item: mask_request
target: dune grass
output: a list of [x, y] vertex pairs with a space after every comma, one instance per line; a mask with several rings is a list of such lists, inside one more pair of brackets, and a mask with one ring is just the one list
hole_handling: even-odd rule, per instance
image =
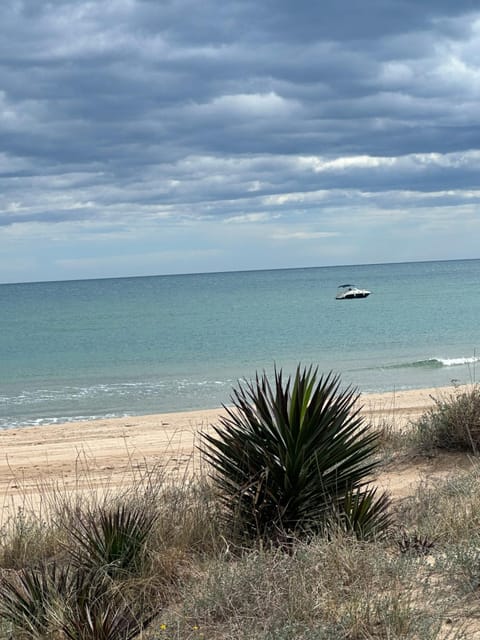
[[463, 451], [477, 455], [480, 451], [480, 384], [473, 384], [465, 388], [455, 388], [449, 393], [433, 398], [434, 404], [420, 419], [415, 426], [416, 434], [419, 446], [425, 451], [431, 451], [437, 449], [443, 449], [453, 451]]
[[[42, 486], [42, 510], [30, 506], [27, 497], [22, 507], [0, 526], [0, 640], [31, 638], [39, 640], [124, 640], [137, 638], [145, 640], [444, 640], [480, 638], [480, 466], [473, 455], [469, 470], [438, 480], [425, 479], [410, 496], [393, 503], [392, 524], [385, 536], [360, 541], [334, 521], [318, 535], [295, 539], [285, 548], [260, 539], [248, 545], [227, 525], [206, 465], [177, 479], [154, 467], [130, 475], [130, 483], [120, 492], [107, 484], [79, 492], [64, 492], [61, 486]], [[389, 440], [384, 464], [391, 464], [393, 445], [416, 456], [430, 455], [411, 434]], [[89, 469], [78, 469], [78, 486], [90, 486], [80, 475]], [[15, 594], [29, 601], [23, 610]], [[389, 429], [382, 423], [381, 432], [387, 441]], [[12, 611], [6, 604], [13, 597]]]
[[[128, 568], [106, 558], [97, 562], [96, 572], [112, 566], [117, 570], [112, 577], [107, 571], [108, 586], [93, 585], [87, 595], [99, 605], [113, 635], [103, 636], [113, 640], [137, 637], [147, 640], [226, 639], [264, 640], [282, 638], [349, 640], [373, 638], [412, 639], [471, 638], [469, 627], [480, 613], [478, 590], [480, 583], [479, 521], [480, 469], [474, 465], [469, 473], [440, 482], [422, 484], [413, 496], [396, 505], [396, 525], [385, 539], [362, 542], [332, 525], [328, 536], [318, 536], [308, 541], [297, 540], [288, 550], [263, 545], [244, 548], [228, 537], [207, 477], [196, 477], [177, 484], [159, 475], [155, 494], [138, 485], [118, 498], [91, 496], [88, 511], [81, 512], [75, 499], [69, 509], [62, 496], [58, 496], [58, 509], [38, 520], [35, 512], [22, 513], [4, 526], [0, 549], [2, 585], [29, 575], [45, 577], [46, 567], [81, 567], [82, 543], [78, 547], [71, 528], [74, 520], [83, 531], [82, 519], [121, 513], [132, 505], [154, 516], [136, 561]], [[54, 591], [54, 608], [47, 614], [49, 630], [58, 629], [56, 635], [21, 633], [18, 626], [12, 637], [12, 619], [4, 615], [0, 628], [0, 638], [100, 638], [98, 631], [80, 636], [61, 635], [58, 625], [59, 606], [71, 627], [92, 615], [101, 615], [97, 609], [82, 610], [62, 595], [61, 586]], [[82, 497], [83, 509], [88, 502], [86, 495]], [[119, 615], [123, 621], [114, 623]]]

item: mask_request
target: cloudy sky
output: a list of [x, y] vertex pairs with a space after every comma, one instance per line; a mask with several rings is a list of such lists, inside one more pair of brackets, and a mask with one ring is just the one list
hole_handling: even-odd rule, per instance
[[0, 282], [253, 269], [480, 257], [480, 4], [465, 0], [93, 0], [3, 0], [0, 30]]

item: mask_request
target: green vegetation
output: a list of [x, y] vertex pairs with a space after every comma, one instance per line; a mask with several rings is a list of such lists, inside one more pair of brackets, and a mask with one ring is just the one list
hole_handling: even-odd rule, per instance
[[84, 511], [78, 510], [69, 532], [73, 543], [68, 549], [73, 565], [88, 573], [94, 573], [101, 571], [111, 577], [134, 574], [140, 571], [146, 540], [158, 516], [154, 505], [145, 502], [140, 505], [122, 504], [100, 509]]
[[87, 512], [75, 511], [75, 519], [69, 516], [68, 521], [73, 528], [69, 533], [71, 540], [67, 545], [60, 566], [55, 558], [44, 557], [37, 566], [28, 566], [15, 572], [3, 574], [0, 583], [0, 614], [16, 631], [20, 637], [35, 639], [56, 637], [71, 640], [129, 640], [135, 638], [153, 619], [157, 612], [141, 594], [132, 594], [127, 581], [139, 573], [147, 539], [157, 516], [147, 501], [137, 507], [130, 504], [112, 505], [97, 505], [95, 509]]
[[[0, 640], [351, 640], [455, 640], [479, 637], [480, 629], [480, 466], [473, 458], [468, 469], [440, 479], [421, 482], [409, 497], [383, 504], [371, 484], [384, 465], [396, 465], [392, 450], [383, 459], [376, 435], [359, 417], [355, 393], [340, 390], [336, 377], [316, 378], [313, 370], [300, 371], [284, 384], [279, 373], [271, 390], [264, 377], [237, 391], [235, 408], [201, 445], [211, 463], [196, 476], [175, 480], [154, 467], [141, 475], [120, 495], [104, 487], [87, 495], [66, 495], [57, 488], [47, 488], [49, 511], [20, 510], [0, 529]], [[421, 441], [410, 436], [394, 440], [402, 450], [402, 463], [425, 452]], [[252, 429], [256, 464], [267, 461], [253, 477], [252, 450], [240, 436], [241, 429]], [[440, 405], [436, 406], [411, 427], [421, 433], [427, 420]], [[281, 459], [290, 472], [281, 491]], [[346, 460], [336, 448], [336, 439], [352, 454]], [[242, 477], [247, 498], [232, 489]], [[224, 474], [229, 458], [237, 475]], [[458, 391], [442, 403], [455, 404], [459, 397]], [[451, 408], [441, 405], [442, 425]], [[300, 498], [290, 491], [295, 480]], [[236, 453], [242, 441], [246, 454]], [[272, 517], [276, 526], [270, 526], [266, 514]]]
[[455, 389], [449, 396], [441, 398], [434, 398], [434, 406], [425, 413], [417, 425], [418, 436], [420, 444], [424, 450], [433, 449], [441, 449], [471, 452], [476, 455], [480, 452], [480, 386], [476, 384], [465, 390]]
[[348, 531], [353, 530], [359, 537], [372, 536], [389, 526], [387, 497], [383, 494], [377, 497], [375, 489], [366, 488], [368, 480], [378, 463], [374, 456], [377, 450], [378, 435], [367, 425], [359, 412], [358, 395], [350, 389], [340, 391], [338, 377], [328, 375], [317, 380], [317, 370], [298, 368], [293, 380], [283, 381], [282, 372], [276, 372], [273, 389], [265, 374], [245, 386], [239, 385], [232, 397], [233, 406], [226, 409], [227, 414], [214, 429], [214, 434], [205, 434], [202, 452], [215, 471], [213, 478], [225, 509], [225, 518], [251, 537], [269, 540], [319, 532], [333, 519], [339, 520]]

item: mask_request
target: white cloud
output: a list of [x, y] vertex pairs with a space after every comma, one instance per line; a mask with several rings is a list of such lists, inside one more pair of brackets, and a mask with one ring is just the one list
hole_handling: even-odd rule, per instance
[[275, 217], [269, 214], [265, 213], [247, 213], [249, 214], [238, 215], [223, 219], [223, 223], [228, 224], [239, 224], [254, 223], [265, 222], [270, 220]]
[[309, 231], [280, 230], [275, 232], [271, 235], [272, 239], [285, 241], [288, 240], [298, 240], [302, 241], [307, 240], [307, 241], [312, 240], [322, 239], [335, 237], [341, 234], [337, 232]]
[[331, 160], [327, 160], [317, 157], [311, 157], [299, 158], [299, 163], [307, 167], [311, 168], [316, 172], [341, 171], [354, 168], [377, 168], [383, 166], [391, 166], [396, 162], [396, 158], [375, 157], [363, 155], [364, 156], [346, 157], [342, 157]]
[[216, 97], [207, 104], [201, 104], [189, 109], [201, 113], [218, 116], [229, 115], [236, 117], [257, 117], [261, 118], [276, 117], [283, 117], [292, 115], [298, 107], [295, 101], [289, 100], [282, 97], [273, 92], [263, 94], [261, 93], [246, 94], [224, 95]]
[[308, 157], [298, 157], [298, 163], [302, 168], [311, 169], [316, 173], [327, 172], [339, 172], [348, 170], [363, 169], [401, 168], [405, 169], [417, 167], [450, 167], [454, 168], [467, 167], [474, 169], [480, 167], [480, 151], [473, 149], [460, 152], [446, 153], [431, 152], [427, 153], [416, 153], [397, 156], [349, 156], [330, 159], [312, 156]]

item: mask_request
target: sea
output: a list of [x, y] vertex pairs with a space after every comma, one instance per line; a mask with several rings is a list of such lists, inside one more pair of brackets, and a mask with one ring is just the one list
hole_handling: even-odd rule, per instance
[[[257, 372], [271, 376], [275, 368], [291, 375], [298, 365], [318, 367], [319, 374], [338, 373], [342, 386], [352, 386], [361, 392], [380, 392], [476, 382], [480, 358], [480, 259], [196, 274], [13, 284], [0, 285], [0, 428], [219, 407], [230, 403], [232, 391], [240, 382], [253, 379]], [[335, 299], [338, 285], [352, 283], [373, 292], [366, 299], [340, 301]]]

